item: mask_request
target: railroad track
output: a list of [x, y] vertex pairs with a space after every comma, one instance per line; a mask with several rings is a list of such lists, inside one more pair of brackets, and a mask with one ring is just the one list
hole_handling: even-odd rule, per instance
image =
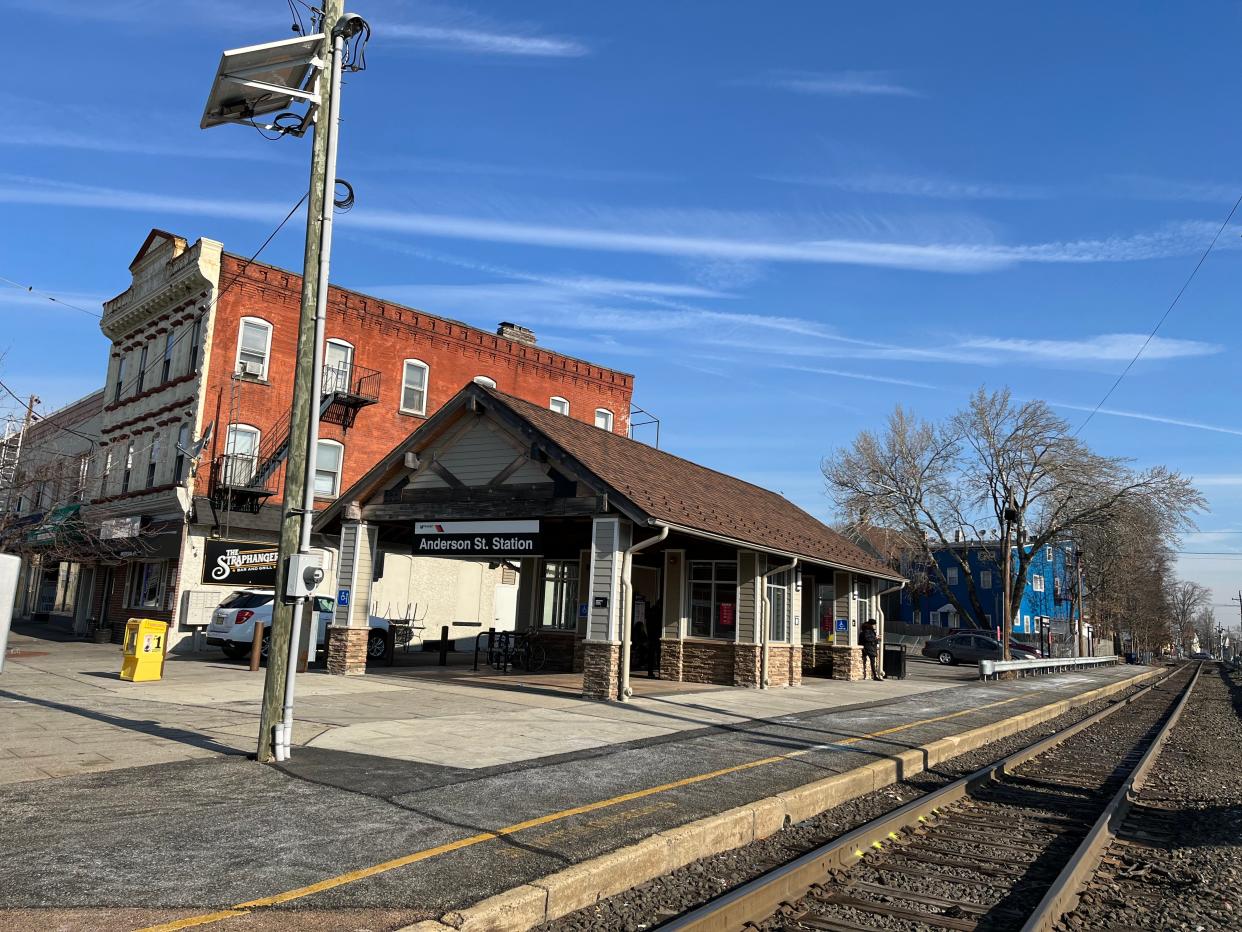
[[[905, 932], [997, 930], [1048, 931], [1075, 905], [1194, 688], [1201, 665], [1186, 666], [1126, 698], [993, 764], [914, 801], [658, 927], [661, 932], [731, 932], [750, 928], [773, 932], [849, 932], [889, 928]], [[1094, 728], [1124, 708], [1129, 713]]]

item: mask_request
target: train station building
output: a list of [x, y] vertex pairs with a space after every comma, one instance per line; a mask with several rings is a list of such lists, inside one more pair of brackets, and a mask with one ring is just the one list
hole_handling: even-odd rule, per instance
[[[478, 383], [469, 384], [316, 518], [316, 532], [339, 540], [336, 620], [329, 633], [328, 668], [334, 674], [363, 674], [370, 593], [394, 554], [494, 561], [517, 571], [517, 631], [538, 630], [552, 670], [581, 673], [583, 696], [599, 699], [622, 698], [626, 688], [626, 646], [634, 675], [646, 675], [648, 643], [659, 677], [676, 681], [754, 687], [798, 685], [804, 673], [856, 680], [863, 673], [859, 631], [868, 618], [884, 626], [879, 597], [903, 585], [899, 575], [787, 500], [770, 491]], [[638, 618], [659, 635], [628, 646], [627, 620]]]

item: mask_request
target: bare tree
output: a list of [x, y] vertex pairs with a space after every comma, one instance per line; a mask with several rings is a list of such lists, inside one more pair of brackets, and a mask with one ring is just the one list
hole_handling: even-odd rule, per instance
[[[967, 554], [951, 545], [959, 533], [983, 542], [989, 532], [1003, 529], [1007, 502], [1016, 510], [1019, 538], [1028, 544], [1013, 551], [1014, 579], [1025, 580], [1035, 551], [1047, 545], [1066, 541], [1088, 529], [1105, 525], [1129, 506], [1143, 506], [1169, 527], [1182, 527], [1204, 500], [1187, 479], [1162, 467], [1136, 472], [1123, 459], [1099, 456], [1072, 434], [1069, 424], [1041, 401], [1015, 402], [1007, 389], [990, 393], [980, 388], [962, 411], [942, 423], [925, 422], [897, 407], [883, 432], [862, 431], [851, 447], [836, 451], [821, 464], [829, 489], [847, 523], [894, 528], [916, 544], [933, 579], [962, 616], [983, 619], [985, 611]], [[967, 590], [966, 604], [953, 592], [933, 554], [938, 551], [949, 553]], [[1021, 604], [1023, 584], [1012, 586], [1009, 610], [1012, 618]], [[996, 568], [1001, 558], [999, 545], [979, 548]]]
[[1194, 634], [1196, 619], [1205, 612], [1211, 613], [1211, 591], [1206, 587], [1192, 581], [1177, 581], [1169, 589], [1169, 622], [1174, 641], [1179, 649], [1184, 653], [1188, 653], [1189, 643]]

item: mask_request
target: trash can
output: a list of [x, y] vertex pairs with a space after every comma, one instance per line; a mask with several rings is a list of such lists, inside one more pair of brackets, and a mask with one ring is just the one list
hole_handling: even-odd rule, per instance
[[883, 673], [886, 678], [891, 677], [901, 679], [906, 678], [906, 648], [905, 644], [891, 645], [886, 644], [883, 649]]
[[124, 653], [120, 679], [133, 682], [156, 681], [161, 679], [165, 655], [167, 623], [153, 619], [131, 618], [126, 625], [124, 641]]

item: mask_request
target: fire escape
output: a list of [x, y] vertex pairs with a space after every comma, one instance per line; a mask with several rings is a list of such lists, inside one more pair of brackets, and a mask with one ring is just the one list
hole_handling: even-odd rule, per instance
[[[264, 440], [255, 452], [226, 452], [213, 459], [210, 476], [209, 496], [215, 508], [236, 512], [257, 513], [266, 501], [279, 490], [291, 442], [290, 423], [291, 411], [287, 410], [263, 435]], [[346, 432], [352, 427], [360, 410], [379, 401], [380, 372], [350, 364], [337, 367], [324, 366], [319, 411], [320, 422], [339, 425]]]

